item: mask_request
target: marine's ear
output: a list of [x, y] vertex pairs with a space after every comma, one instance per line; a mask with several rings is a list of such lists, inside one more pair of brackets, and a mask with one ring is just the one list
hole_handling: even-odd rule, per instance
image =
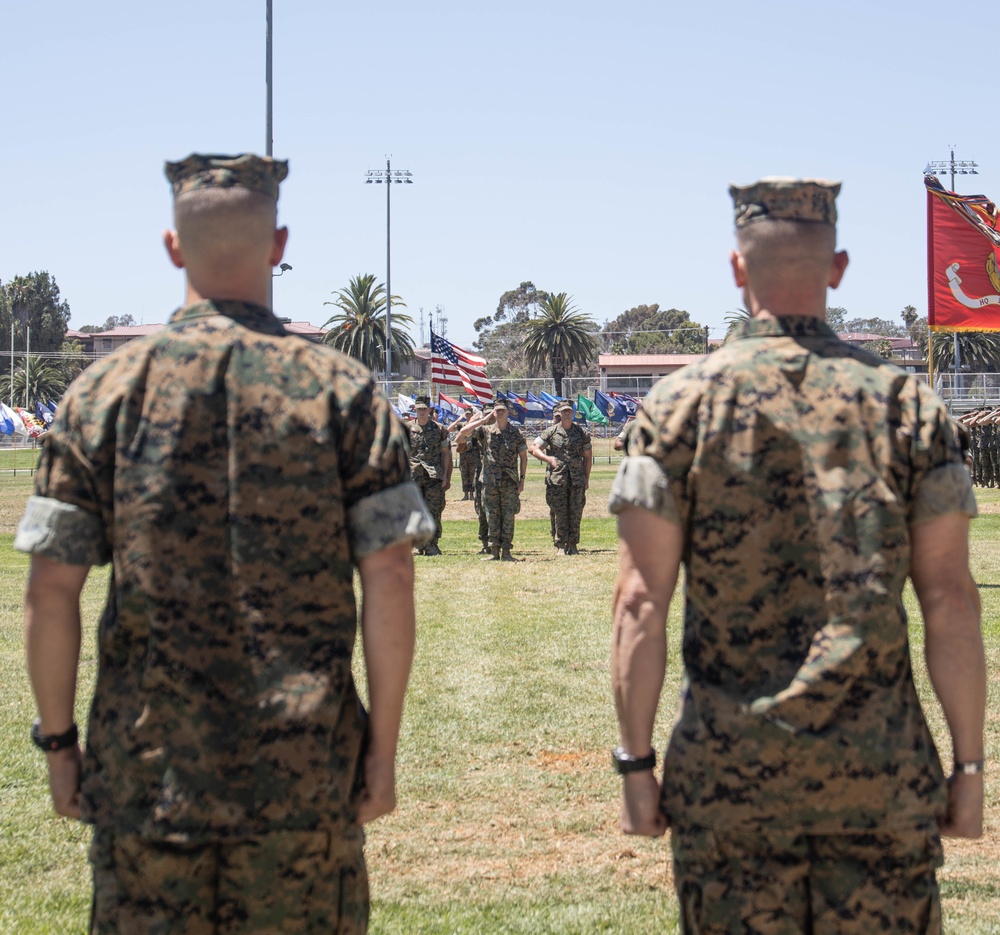
[[184, 268], [184, 262], [181, 254], [179, 237], [177, 231], [168, 229], [163, 232], [163, 242], [171, 262], [178, 268]]
[[834, 254], [830, 278], [828, 282], [829, 288], [837, 288], [843, 277], [849, 262], [848, 254], [846, 250], [841, 250]]

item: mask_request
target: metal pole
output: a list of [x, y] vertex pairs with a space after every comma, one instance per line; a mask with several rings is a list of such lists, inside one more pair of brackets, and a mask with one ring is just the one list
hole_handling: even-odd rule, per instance
[[10, 406], [13, 407], [14, 403], [14, 324], [13, 303], [11, 306], [11, 347], [10, 370]]
[[[265, 144], [266, 156], [273, 157], [273, 132], [272, 45], [273, 30], [272, 7], [272, 0], [266, 0], [266, 137]], [[273, 279], [269, 271], [267, 303], [269, 309], [273, 309]]]
[[266, 5], [266, 141], [266, 154], [269, 158], [273, 155], [272, 92], [272, 37], [273, 33], [272, 0], [267, 0]]
[[959, 389], [960, 352], [958, 331], [953, 333], [954, 368], [955, 378], [953, 392], [953, 397], [956, 397]]
[[390, 160], [387, 156], [386, 182], [387, 200], [387, 235], [386, 252], [387, 256], [386, 269], [386, 351], [385, 359], [386, 363], [386, 395], [391, 396], [392, 352], [391, 307], [391, 267], [390, 244], [390, 198], [392, 179], [390, 168]]
[[30, 326], [26, 324], [26, 346], [25, 369], [25, 383], [24, 408], [28, 410], [28, 402], [30, 375], [29, 369], [30, 367]]

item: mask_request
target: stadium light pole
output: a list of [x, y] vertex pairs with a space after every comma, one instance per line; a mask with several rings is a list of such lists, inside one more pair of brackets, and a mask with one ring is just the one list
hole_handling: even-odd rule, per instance
[[[955, 161], [954, 145], [950, 149], [950, 159], [946, 161], [929, 161], [923, 171], [924, 176], [935, 175], [939, 170], [950, 171], [950, 191], [955, 192], [955, 175], [978, 175], [978, 165], [973, 161]], [[953, 333], [954, 370], [955, 376], [955, 391], [959, 388], [960, 353], [958, 331]], [[929, 336], [928, 356], [931, 357], [932, 345]]]
[[[265, 67], [266, 97], [266, 109], [265, 154], [269, 158], [273, 157], [273, 80], [272, 57], [273, 33], [272, 0], [266, 0], [266, 63]], [[268, 282], [268, 307], [273, 310], [273, 277]]]
[[391, 184], [412, 184], [412, 173], [408, 170], [391, 170], [391, 157], [386, 157], [386, 170], [367, 170], [365, 184], [386, 184], [386, 207], [386, 370], [385, 381], [387, 397], [391, 395], [390, 385], [392, 370], [391, 292]]

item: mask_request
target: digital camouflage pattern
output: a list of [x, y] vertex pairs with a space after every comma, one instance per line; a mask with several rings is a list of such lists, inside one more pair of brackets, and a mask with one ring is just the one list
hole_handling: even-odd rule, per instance
[[670, 821], [726, 829], [764, 825], [822, 834], [927, 824], [947, 806], [942, 769], [914, 689], [902, 592], [910, 560], [908, 526], [948, 512], [977, 512], [956, 427], [935, 395], [909, 374], [839, 340], [825, 323], [812, 319], [749, 320], [718, 352], [660, 381], [642, 402], [611, 497], [612, 512], [638, 505], [682, 526], [685, 538], [684, 684], [679, 715], [665, 759], [662, 806]]
[[174, 196], [199, 189], [241, 187], [278, 199], [279, 185], [288, 175], [288, 162], [250, 154], [230, 156], [193, 154], [180, 161], [166, 163], [165, 173], [171, 184]]
[[446, 429], [433, 420], [429, 420], [422, 428], [416, 420], [409, 425], [410, 450], [410, 463], [413, 479], [417, 484], [435, 524], [435, 533], [431, 541], [427, 543], [428, 547], [436, 547], [442, 534], [441, 519], [445, 505], [445, 492], [443, 488], [444, 470], [443, 452], [450, 447], [450, 440]]
[[472, 436], [478, 440], [482, 456], [482, 469], [483, 485], [482, 500], [488, 526], [488, 543], [490, 548], [511, 549], [513, 540], [515, 517], [520, 508], [518, 487], [520, 483], [519, 466], [519, 454], [527, 450], [527, 445], [520, 431], [509, 422], [502, 431], [496, 424], [483, 425], [473, 431]]
[[150, 935], [154, 933], [183, 932], [187, 935], [247, 935], [251, 932], [284, 933], [335, 933], [339, 935], [362, 935], [367, 930], [369, 913], [369, 885], [363, 855], [363, 834], [358, 827], [350, 836], [333, 835], [329, 830], [280, 832], [225, 844], [178, 845], [146, 841], [137, 835], [117, 834], [96, 828], [90, 851], [95, 881], [91, 934], [96, 935]]
[[459, 457], [459, 464], [462, 482], [463, 493], [469, 495], [475, 495], [476, 479], [479, 473], [481, 462], [481, 454], [478, 448], [470, 445]]
[[399, 542], [425, 540], [433, 527], [410, 476], [404, 430], [365, 368], [330, 348], [290, 335], [268, 309], [243, 303], [206, 301], [178, 310], [164, 329], [92, 364], [73, 384], [62, 401], [42, 454], [34, 490], [15, 546], [72, 564], [113, 563], [109, 599], [99, 626], [98, 673], [88, 729], [82, 783], [84, 819], [106, 829], [162, 842], [210, 843], [296, 830], [332, 829], [351, 834], [364, 720], [350, 670], [357, 623], [352, 571], [358, 559]]
[[944, 859], [936, 827], [817, 836], [791, 831], [705, 829], [682, 826], [671, 829], [675, 882], [680, 906], [681, 930], [692, 935], [727, 935], [734, 932], [773, 935], [808, 932], [812, 935], [871, 935], [878, 932], [941, 935], [940, 901], [935, 872]]
[[551, 510], [554, 543], [557, 548], [568, 548], [577, 546], [580, 536], [580, 525], [586, 501], [586, 466], [585, 455], [592, 450], [591, 436], [584, 428], [572, 422], [568, 429], [559, 424], [552, 425], [541, 432], [536, 441], [536, 446], [546, 454], [555, 457], [559, 463], [557, 468], [546, 464], [546, 501]]
[[825, 180], [801, 179], [786, 177], [770, 177], [746, 186], [731, 185], [729, 191], [734, 203], [735, 213], [735, 225], [738, 229], [756, 221], [767, 220], [787, 220], [823, 223], [835, 226], [837, 221], [836, 200], [842, 183]]

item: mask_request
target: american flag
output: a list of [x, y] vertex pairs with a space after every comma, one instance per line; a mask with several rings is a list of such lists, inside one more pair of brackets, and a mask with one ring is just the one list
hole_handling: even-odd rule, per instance
[[485, 374], [487, 361], [483, 358], [468, 352], [431, 332], [431, 381], [439, 384], [462, 386], [471, 394], [482, 402], [490, 402], [493, 397], [491, 385]]

